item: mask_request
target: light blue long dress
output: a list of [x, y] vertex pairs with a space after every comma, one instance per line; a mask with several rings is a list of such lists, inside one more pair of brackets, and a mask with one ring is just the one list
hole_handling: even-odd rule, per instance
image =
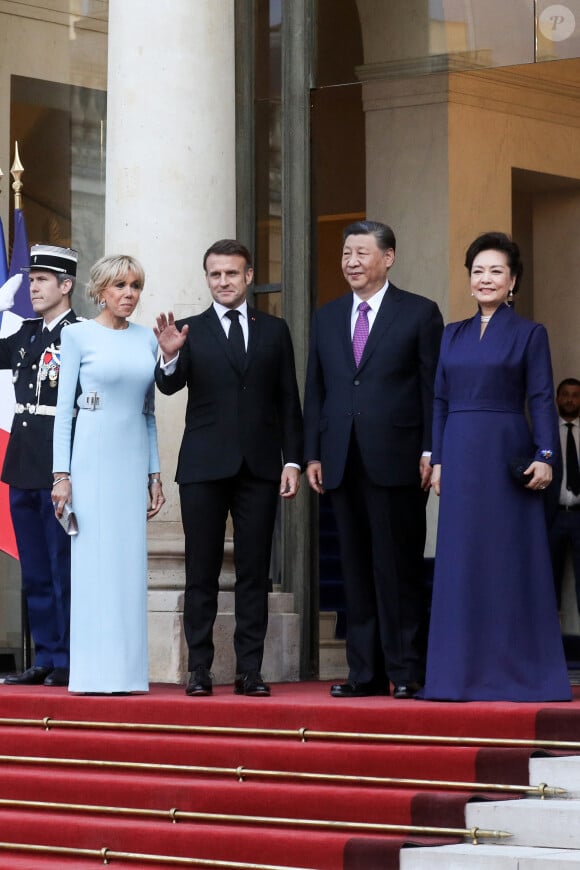
[[[153, 403], [157, 342], [152, 330], [132, 323], [125, 330], [113, 330], [91, 319], [63, 329], [59, 391], [54, 433], [54, 470], [71, 472], [73, 508], [78, 518], [79, 534], [72, 539], [71, 570], [71, 657], [69, 691], [102, 693], [148, 691], [147, 610], [147, 565], [146, 522], [148, 473], [160, 471]], [[74, 434], [71, 438], [77, 380], [81, 387]]]

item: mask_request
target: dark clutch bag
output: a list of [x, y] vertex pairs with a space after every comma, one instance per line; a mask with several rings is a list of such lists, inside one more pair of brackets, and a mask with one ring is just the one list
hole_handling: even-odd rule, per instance
[[535, 459], [523, 456], [519, 456], [511, 459], [509, 465], [510, 474], [515, 481], [523, 486], [527, 485], [531, 480], [533, 476], [533, 473], [524, 474], [525, 470]]

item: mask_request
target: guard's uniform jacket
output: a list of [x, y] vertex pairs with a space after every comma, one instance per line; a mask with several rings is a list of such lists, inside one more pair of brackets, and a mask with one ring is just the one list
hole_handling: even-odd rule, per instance
[[12, 369], [16, 405], [1, 478], [3, 482], [20, 489], [52, 489], [52, 459], [54, 418], [58, 392], [60, 365], [60, 334], [62, 329], [79, 319], [71, 309], [52, 330], [43, 334], [43, 317], [25, 320], [17, 332], [0, 340], [0, 369]]

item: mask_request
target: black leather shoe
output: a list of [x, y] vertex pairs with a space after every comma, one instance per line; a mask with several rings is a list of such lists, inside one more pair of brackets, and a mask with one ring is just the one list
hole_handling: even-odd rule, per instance
[[204, 666], [197, 666], [190, 674], [189, 680], [185, 691], [186, 695], [193, 696], [207, 696], [212, 694], [212, 679], [209, 669]]
[[50, 672], [43, 682], [44, 686], [64, 687], [68, 686], [69, 680], [69, 670], [65, 668], [56, 668]]
[[234, 694], [258, 697], [268, 697], [271, 693], [270, 687], [264, 681], [260, 673], [255, 671], [237, 674], [235, 678], [234, 689]]
[[6, 676], [4, 680], [4, 684], [17, 685], [38, 685], [43, 684], [48, 675], [52, 672], [53, 668], [47, 667], [34, 666], [19, 674], [14, 674]]
[[379, 686], [374, 682], [366, 682], [348, 681], [341, 684], [334, 684], [330, 690], [331, 697], [345, 698], [366, 697], [380, 695], [388, 695], [389, 691], [388, 687]]
[[417, 682], [408, 682], [410, 683], [396, 685], [393, 693], [395, 699], [413, 699], [423, 686]]

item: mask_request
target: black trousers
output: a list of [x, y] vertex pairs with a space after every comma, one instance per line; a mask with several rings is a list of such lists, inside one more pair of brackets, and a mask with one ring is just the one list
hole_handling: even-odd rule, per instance
[[575, 580], [577, 605], [580, 612], [580, 511], [574, 511], [558, 510], [549, 529], [549, 540], [556, 591], [558, 607], [561, 608], [562, 585], [567, 553], [571, 551]]
[[222, 566], [227, 515], [231, 512], [234, 534], [235, 597], [235, 621], [234, 646], [237, 673], [261, 669], [268, 616], [269, 571], [273, 529], [276, 515], [279, 484], [253, 476], [245, 464], [233, 478], [180, 485], [181, 514], [185, 538], [185, 559], [186, 579], [184, 603], [184, 630], [189, 652], [189, 671], [201, 665], [210, 668], [214, 658], [213, 627], [217, 613], [220, 570]]
[[425, 505], [427, 496], [419, 486], [401, 487], [384, 487], [373, 483], [366, 470], [354, 437], [350, 446], [346, 472], [341, 486], [330, 492], [339, 534], [346, 604], [347, 625], [346, 646], [350, 680], [364, 682], [374, 681], [385, 685], [388, 679], [397, 684], [413, 681], [424, 683], [427, 630], [427, 599], [424, 581], [423, 562], [426, 531]]

